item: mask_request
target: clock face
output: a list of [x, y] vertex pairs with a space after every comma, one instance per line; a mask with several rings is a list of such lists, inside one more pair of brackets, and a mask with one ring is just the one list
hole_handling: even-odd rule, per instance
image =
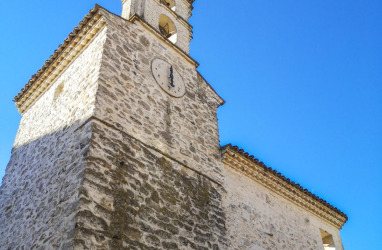
[[182, 97], [185, 93], [185, 85], [182, 78], [178, 72], [176, 71], [172, 65], [165, 61], [160, 59], [154, 59], [152, 63], [152, 72], [155, 79], [162, 89], [170, 95], [174, 97]]

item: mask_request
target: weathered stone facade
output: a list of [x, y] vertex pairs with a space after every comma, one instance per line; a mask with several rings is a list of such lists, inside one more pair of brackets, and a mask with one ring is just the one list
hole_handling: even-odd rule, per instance
[[[178, 28], [180, 37], [175, 46], [162, 36], [153, 25], [160, 13], [181, 17], [176, 22], [177, 27], [189, 19], [192, 1], [180, 0], [175, 14], [158, 0], [134, 1], [126, 0], [124, 7], [125, 19], [110, 13], [98, 6], [92, 11], [19, 95], [14, 99], [23, 116], [0, 192], [0, 249], [323, 249], [320, 228], [333, 235], [336, 249], [342, 249], [339, 230], [345, 220], [344, 215], [325, 203], [311, 199], [307, 193], [302, 192], [293, 199], [292, 186], [280, 179], [282, 188], [276, 189], [244, 174], [246, 165], [238, 167], [221, 154], [216, 110], [224, 102], [197, 71], [197, 63], [187, 55], [191, 29], [184, 33]], [[169, 62], [182, 77], [186, 85], [186, 94], [180, 98], [171, 97], [156, 83], [151, 71], [151, 63], [156, 57]], [[130, 13], [131, 2], [143, 4], [145, 12], [133, 5], [136, 16]], [[306, 200], [311, 205], [305, 205], [298, 199]]]
[[[200, 172], [221, 183], [222, 179], [222, 165], [220, 161], [220, 151], [217, 118], [217, 107], [224, 102], [211, 88], [198, 73], [195, 68], [195, 64], [186, 59], [153, 34], [146, 31], [144, 27], [138, 23], [133, 23], [110, 14], [104, 16], [107, 27], [107, 35], [99, 78], [99, 84], [95, 112], [96, 117], [107, 122], [140, 140], [159, 149], [164, 153], [170, 155], [199, 172]], [[181, 98], [173, 98], [166, 94], [156, 82], [151, 73], [151, 62], [156, 58], [160, 58], [173, 64], [176, 70], [181, 74], [186, 85], [186, 94]]]
[[88, 147], [88, 142], [91, 134], [88, 125], [77, 131], [77, 124], [42, 137], [34, 141], [13, 150], [11, 159], [7, 167], [7, 172], [4, 178], [0, 192], [0, 249], [67, 249], [67, 245], [71, 245], [74, 233], [78, 206], [85, 166], [84, 158]]
[[83, 192], [81, 196], [75, 240], [75, 249], [85, 249], [93, 247], [100, 249], [222, 249], [226, 248], [224, 216], [221, 205], [222, 199], [220, 186], [208, 178], [193, 171], [181, 162], [134, 138], [109, 124], [98, 120], [94, 120], [88, 158], [83, 183]]
[[164, 4], [160, 2], [164, 0], [152, 0], [148, 1], [144, 0], [122, 0], [123, 6], [124, 6], [122, 16], [127, 19], [133, 15], [137, 15], [143, 18], [147, 23], [149, 25], [158, 31], [158, 21], [161, 14], [167, 15], [175, 24], [178, 35], [178, 40], [176, 44], [181, 50], [188, 54], [189, 54], [189, 45], [192, 38], [192, 26], [188, 22], [189, 17], [191, 16], [191, 12], [192, 8], [190, 1], [186, 0], [180, 0], [176, 1], [176, 7], [175, 11], [169, 11], [169, 8]]
[[[15, 141], [10, 162], [7, 167], [0, 192], [0, 249], [16, 249], [16, 247], [27, 249], [43, 247], [62, 247], [73, 238], [77, 204], [78, 204], [85, 164], [84, 158], [88, 148], [88, 141], [91, 135], [88, 125], [83, 123], [93, 114], [97, 87], [99, 70], [105, 38], [105, 31], [103, 29], [67, 69], [60, 75], [52, 86], [23, 115]], [[61, 90], [61, 93], [57, 93], [57, 89]], [[63, 84], [63, 88], [58, 87]]]
[[331, 234], [335, 240], [336, 249], [343, 249], [338, 230], [332, 225], [319, 219], [315, 216], [281, 196], [274, 193], [260, 184], [241, 174], [231, 168], [226, 167], [226, 187], [227, 193], [224, 197], [225, 210], [227, 215], [226, 222], [229, 239], [229, 245], [228, 249], [254, 249], [258, 250], [265, 249], [322, 249], [323, 247], [319, 229], [323, 229]]

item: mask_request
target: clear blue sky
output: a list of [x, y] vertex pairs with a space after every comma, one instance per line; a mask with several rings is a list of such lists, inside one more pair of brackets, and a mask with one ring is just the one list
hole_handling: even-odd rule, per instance
[[[382, 0], [344, 0], [340, 1], [324, 0], [263, 1], [251, 0], [230, 1], [226, 0], [196, 0], [191, 22], [194, 26], [194, 39], [191, 45], [191, 56], [201, 63], [200, 71], [227, 103], [219, 109], [221, 144], [231, 143], [236, 144], [293, 180], [299, 183], [347, 213], [350, 219], [341, 232], [346, 250], [382, 249], [382, 201], [382, 14]], [[37, 1], [0, 1], [0, 8], [0, 71], [1, 75], [0, 108], [0, 178], [4, 173], [20, 118], [11, 100], [55, 50], [96, 2], [92, 0], [71, 0], [61, 1], [41, 0]], [[120, 0], [99, 0], [98, 4], [117, 14], [121, 12]]]

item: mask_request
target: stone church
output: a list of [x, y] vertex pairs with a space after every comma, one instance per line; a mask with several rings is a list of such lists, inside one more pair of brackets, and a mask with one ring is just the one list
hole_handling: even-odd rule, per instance
[[216, 109], [225, 103], [197, 70], [198, 64], [189, 54], [189, 45], [192, 38], [192, 26], [188, 23], [193, 7], [193, 0], [122, 0], [123, 7], [122, 16], [116, 15], [97, 5], [85, 17], [14, 99], [22, 118], [0, 192], [0, 249], [248, 249], [253, 250], [276, 249], [336, 249], [343, 250], [339, 231], [348, 219], [344, 213], [239, 148], [231, 145], [220, 147]]

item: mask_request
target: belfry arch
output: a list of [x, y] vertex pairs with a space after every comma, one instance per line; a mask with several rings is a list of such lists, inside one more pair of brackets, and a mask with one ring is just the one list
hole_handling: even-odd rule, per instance
[[177, 40], [177, 30], [175, 25], [173, 21], [167, 16], [163, 14], [162, 13], [159, 17], [159, 29], [161, 34], [170, 41], [175, 44], [176, 44]]

